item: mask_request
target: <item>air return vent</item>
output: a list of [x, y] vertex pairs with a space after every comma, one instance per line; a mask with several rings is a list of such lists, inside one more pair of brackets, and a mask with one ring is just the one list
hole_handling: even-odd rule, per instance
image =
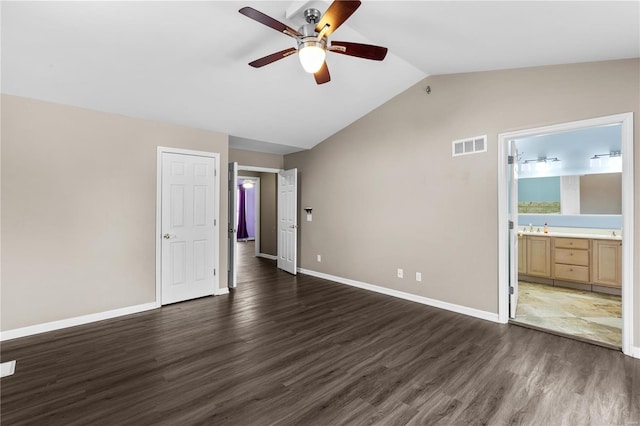
[[483, 152], [487, 151], [487, 135], [483, 135], [465, 139], [457, 140], [452, 142], [452, 156], [457, 156]]

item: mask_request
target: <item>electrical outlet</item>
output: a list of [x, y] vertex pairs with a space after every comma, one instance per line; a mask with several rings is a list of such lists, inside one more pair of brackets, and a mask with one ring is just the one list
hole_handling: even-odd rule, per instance
[[422, 280], [422, 276], [421, 272], [416, 272], [415, 277], [415, 278], [417, 282], [421, 282]]
[[399, 278], [403, 278], [403, 269], [399, 268], [397, 270], [397, 277]]
[[322, 260], [321, 256], [319, 253], [317, 256], [317, 262], [319, 262], [319, 264]]

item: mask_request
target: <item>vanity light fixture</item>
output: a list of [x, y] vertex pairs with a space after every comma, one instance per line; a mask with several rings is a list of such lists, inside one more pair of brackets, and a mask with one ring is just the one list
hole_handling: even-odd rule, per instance
[[522, 171], [531, 171], [532, 166], [538, 171], [543, 171], [549, 168], [549, 163], [559, 162], [560, 160], [556, 157], [537, 157], [539, 158], [524, 160], [522, 163]]
[[245, 179], [242, 184], [243, 188], [248, 189], [253, 188], [254, 186], [254, 181], [249, 179]]
[[613, 151], [603, 154], [596, 154], [590, 158], [590, 168], [600, 168], [605, 167], [614, 171], [621, 171], [622, 162], [621, 157], [621, 151]]

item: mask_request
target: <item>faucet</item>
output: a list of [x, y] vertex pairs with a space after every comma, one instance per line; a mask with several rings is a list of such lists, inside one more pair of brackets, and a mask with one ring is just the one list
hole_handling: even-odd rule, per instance
[[530, 226], [529, 232], [533, 232], [533, 226], [531, 223]]

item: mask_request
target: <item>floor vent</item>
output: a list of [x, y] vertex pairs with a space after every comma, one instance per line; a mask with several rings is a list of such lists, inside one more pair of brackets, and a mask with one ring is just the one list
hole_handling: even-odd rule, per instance
[[452, 142], [452, 156], [457, 156], [483, 152], [487, 152], [487, 135], [483, 135], [465, 139], [457, 140]]

